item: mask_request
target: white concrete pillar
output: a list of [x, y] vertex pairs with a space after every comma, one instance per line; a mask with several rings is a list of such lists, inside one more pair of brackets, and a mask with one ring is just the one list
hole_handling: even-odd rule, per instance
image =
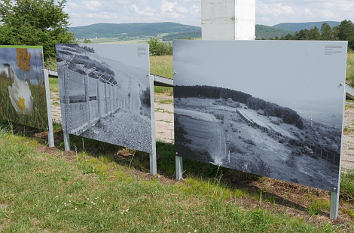
[[202, 40], [255, 40], [255, 0], [202, 0], [202, 4], [201, 8], [202, 14]]

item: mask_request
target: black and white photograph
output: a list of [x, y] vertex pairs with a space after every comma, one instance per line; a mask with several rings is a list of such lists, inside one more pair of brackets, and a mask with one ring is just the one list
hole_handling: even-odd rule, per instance
[[147, 44], [118, 45], [114, 44], [56, 44], [60, 94], [63, 128], [67, 133], [130, 148], [141, 151], [151, 153], [152, 149], [150, 84], [149, 77], [149, 51]]
[[347, 51], [347, 42], [307, 41], [198, 41], [176, 40], [174, 44], [174, 63], [175, 151], [179, 156], [241, 171], [331, 191], [335, 191], [338, 186], [340, 168], [341, 140], [343, 129], [343, 118], [345, 103], [345, 93], [344, 89]]

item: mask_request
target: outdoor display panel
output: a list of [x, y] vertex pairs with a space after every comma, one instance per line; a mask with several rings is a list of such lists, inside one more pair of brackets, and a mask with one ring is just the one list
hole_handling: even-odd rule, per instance
[[246, 172], [336, 192], [338, 186], [340, 169], [341, 140], [343, 129], [343, 119], [345, 103], [344, 83], [345, 79], [347, 51], [347, 42], [303, 41], [174, 41], [174, 51], [175, 143], [176, 155]]
[[48, 129], [48, 121], [46, 95], [46, 89], [45, 84], [43, 52], [42, 47], [20, 46], [0, 46], [0, 119], [10, 121], [15, 123], [40, 129]]
[[151, 113], [148, 45], [122, 45], [88, 44], [56, 44], [60, 95], [63, 130], [70, 134], [81, 136], [150, 153], [152, 149], [151, 128]]

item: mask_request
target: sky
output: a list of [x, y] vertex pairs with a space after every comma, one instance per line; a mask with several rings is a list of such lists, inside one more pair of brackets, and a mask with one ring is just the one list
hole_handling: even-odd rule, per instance
[[[71, 26], [79, 26], [88, 25], [96, 23], [121, 23], [144, 22], [175, 22], [184, 24], [200, 26], [201, 16], [201, 0], [103, 0], [69, 0], [66, 5], [65, 11], [69, 13]], [[329, 20], [340, 21], [347, 19], [354, 21], [354, 0], [256, 0], [256, 23], [271, 26], [279, 23], [290, 22], [309, 22]]]
[[[174, 44], [174, 71], [176, 75], [173, 84], [183, 86], [204, 85], [222, 87], [244, 92], [253, 96], [293, 109], [307, 119], [312, 115], [315, 121], [326, 122], [332, 121], [331, 117], [333, 113], [336, 119], [341, 119], [343, 111], [344, 95], [343, 86], [338, 85], [345, 82], [346, 52], [346, 42], [272, 41], [226, 41], [222, 42], [210, 41], [199, 41], [177, 40]], [[341, 126], [341, 121], [337, 122]]]

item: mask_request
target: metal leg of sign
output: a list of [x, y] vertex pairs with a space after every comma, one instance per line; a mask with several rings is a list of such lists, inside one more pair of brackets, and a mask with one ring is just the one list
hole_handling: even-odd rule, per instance
[[339, 189], [338, 192], [331, 192], [331, 196], [330, 211], [330, 218], [333, 219], [337, 219], [338, 215], [339, 199]]
[[[336, 188], [331, 192], [330, 211], [330, 218], [333, 219], [337, 219], [338, 217], [339, 201], [340, 191], [341, 173], [341, 167], [342, 163], [341, 159], [343, 154], [343, 145], [341, 148], [339, 160], [339, 164], [338, 183], [337, 188]], [[346, 94], [344, 90], [343, 91], [343, 113], [345, 112]], [[344, 123], [342, 123], [342, 133], [344, 130]], [[342, 140], [341, 140], [343, 143], [343, 133], [342, 136]], [[327, 153], [327, 157], [328, 159], [328, 155]]]
[[54, 135], [53, 124], [51, 108], [50, 90], [49, 83], [49, 75], [48, 70], [44, 69], [44, 78], [46, 93], [47, 110], [48, 120], [48, 143], [49, 147], [55, 147], [54, 142]]
[[151, 131], [152, 147], [152, 151], [150, 155], [150, 173], [154, 176], [158, 175], [157, 174], [157, 167], [156, 148], [156, 137], [155, 130], [156, 132], [155, 125], [155, 117], [154, 98], [154, 77], [149, 75], [150, 83], [150, 90], [151, 110]]
[[176, 170], [176, 179], [178, 180], [182, 180], [183, 178], [183, 158], [179, 156], [175, 156]]
[[68, 133], [64, 131], [63, 130], [64, 142], [65, 151], [70, 151], [70, 137]]

